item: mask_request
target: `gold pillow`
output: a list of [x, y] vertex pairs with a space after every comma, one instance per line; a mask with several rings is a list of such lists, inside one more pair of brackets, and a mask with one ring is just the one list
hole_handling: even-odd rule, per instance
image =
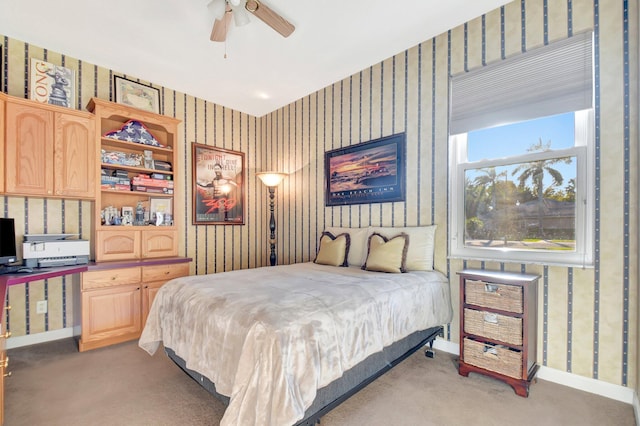
[[396, 273], [406, 272], [405, 265], [407, 252], [409, 244], [409, 235], [402, 233], [389, 239], [377, 233], [373, 233], [369, 238], [367, 259], [362, 269], [372, 271]]
[[323, 232], [320, 241], [320, 247], [314, 262], [318, 264], [337, 266], [348, 266], [348, 261], [347, 261], [350, 244], [350, 237], [348, 233], [339, 234], [338, 236], [335, 236], [329, 232]]

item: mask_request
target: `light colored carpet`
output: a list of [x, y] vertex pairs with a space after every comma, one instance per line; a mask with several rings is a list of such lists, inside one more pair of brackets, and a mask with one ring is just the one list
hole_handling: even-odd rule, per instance
[[[154, 425], [217, 425], [225, 406], [209, 394], [181, 370], [160, 350], [152, 357], [137, 347], [137, 342], [130, 342], [82, 353], [77, 353], [77, 344], [72, 338], [9, 350], [11, 377], [6, 379], [5, 426]], [[484, 376], [473, 373], [467, 378], [458, 375], [455, 356], [439, 351], [434, 359], [426, 359], [422, 350], [413, 355], [322, 418], [321, 426], [456, 425], [488, 426], [493, 425], [598, 425], [635, 426], [634, 409], [630, 405], [540, 380], [531, 386], [529, 398], [518, 397], [509, 386]]]

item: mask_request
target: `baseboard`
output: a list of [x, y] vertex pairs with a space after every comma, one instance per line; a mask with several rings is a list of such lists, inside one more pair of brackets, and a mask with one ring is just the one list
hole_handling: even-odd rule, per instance
[[[611, 384], [603, 381], [584, 377], [543, 366], [540, 367], [537, 373], [537, 378], [598, 395], [623, 402], [629, 404], [633, 404], [636, 414], [636, 423], [640, 426], [640, 410], [638, 402], [638, 395], [633, 389], [623, 386]], [[434, 348], [446, 352], [459, 356], [459, 343], [449, 341], [439, 338], [434, 343]]]
[[69, 327], [57, 330], [14, 337], [9, 337], [6, 341], [6, 349], [10, 349], [57, 340], [77, 336], [81, 334], [81, 329], [80, 325], [75, 327]]

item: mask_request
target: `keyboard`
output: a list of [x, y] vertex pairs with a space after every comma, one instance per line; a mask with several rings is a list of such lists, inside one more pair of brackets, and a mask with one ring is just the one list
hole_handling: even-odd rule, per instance
[[24, 268], [24, 265], [9, 265], [1, 267], [0, 268], [0, 274], [10, 274], [17, 273], [19, 269]]

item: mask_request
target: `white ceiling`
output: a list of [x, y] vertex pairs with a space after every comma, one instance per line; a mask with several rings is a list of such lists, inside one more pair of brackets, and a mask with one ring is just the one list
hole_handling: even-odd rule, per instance
[[313, 2], [302, 0], [265, 0], [265, 4], [297, 27], [290, 37], [285, 39], [253, 15], [248, 25], [240, 27], [231, 24], [226, 44], [209, 41], [213, 20], [207, 8], [208, 0], [0, 0], [0, 34], [20, 40], [94, 64], [204, 99], [220, 105], [259, 117], [379, 62], [506, 3], [511, 0], [326, 0]]

